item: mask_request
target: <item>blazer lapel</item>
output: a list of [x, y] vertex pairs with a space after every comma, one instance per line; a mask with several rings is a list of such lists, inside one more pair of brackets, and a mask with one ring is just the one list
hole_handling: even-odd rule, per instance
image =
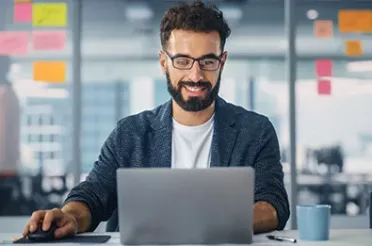
[[148, 133], [148, 137], [149, 149], [149, 162], [152, 167], [171, 167], [172, 137], [172, 116], [171, 101], [169, 101], [163, 105], [157, 115], [152, 124], [152, 131]]
[[237, 130], [233, 126], [235, 122], [235, 116], [233, 112], [227, 108], [227, 103], [222, 99], [219, 96], [216, 101], [215, 112], [214, 131], [212, 140], [211, 153], [212, 153], [211, 160], [211, 167], [225, 167], [230, 165], [229, 161], [236, 141], [237, 134]]

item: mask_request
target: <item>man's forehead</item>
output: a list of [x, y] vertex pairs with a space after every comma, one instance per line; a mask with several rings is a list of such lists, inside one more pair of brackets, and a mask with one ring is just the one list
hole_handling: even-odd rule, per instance
[[170, 51], [181, 53], [195, 53], [201, 55], [208, 53], [219, 53], [220, 49], [220, 40], [218, 32], [198, 32], [182, 30], [173, 30], [170, 36], [168, 44]]

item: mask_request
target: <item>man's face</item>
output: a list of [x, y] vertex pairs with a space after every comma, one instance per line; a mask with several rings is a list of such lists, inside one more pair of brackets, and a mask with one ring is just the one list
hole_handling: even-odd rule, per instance
[[[168, 90], [175, 102], [182, 108], [187, 111], [200, 111], [209, 107], [215, 100], [218, 94], [220, 85], [221, 74], [227, 55], [226, 51], [221, 55], [220, 38], [218, 32], [212, 32], [208, 33], [179, 30], [173, 30], [170, 36], [167, 47], [164, 51], [160, 53], [160, 63], [163, 71], [166, 76], [168, 85]], [[199, 64], [197, 60], [193, 62], [192, 58], [199, 59]]]

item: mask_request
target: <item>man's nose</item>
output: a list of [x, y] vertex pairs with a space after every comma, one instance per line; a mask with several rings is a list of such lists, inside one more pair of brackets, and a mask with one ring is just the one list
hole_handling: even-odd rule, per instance
[[190, 74], [189, 76], [191, 81], [196, 82], [202, 81], [203, 79], [203, 70], [200, 69], [200, 66], [198, 62], [196, 61], [195, 61], [191, 69], [190, 70]]

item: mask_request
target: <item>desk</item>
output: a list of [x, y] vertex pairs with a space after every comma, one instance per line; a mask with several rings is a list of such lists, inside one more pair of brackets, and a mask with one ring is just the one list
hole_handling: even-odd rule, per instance
[[[330, 241], [318, 242], [312, 242], [300, 241], [296, 244], [291, 244], [279, 242], [274, 245], [279, 245], [288, 246], [288, 245], [299, 246], [372, 246], [372, 229], [337, 229], [335, 230], [331, 230], [330, 237]], [[270, 234], [292, 237], [298, 239], [297, 231], [287, 230], [286, 231], [276, 232]], [[260, 235], [253, 238], [257, 240], [253, 245], [257, 244], [258, 245], [273, 245], [275, 243], [267, 243], [265, 239], [265, 235]]]
[[[331, 240], [323, 242], [311, 242], [299, 241], [296, 244], [283, 242], [271, 241], [266, 238], [266, 234], [256, 235], [254, 237], [252, 246], [270, 246], [311, 246], [372, 246], [372, 229], [341, 229], [339, 230], [331, 230]], [[105, 235], [111, 235], [111, 239], [105, 245], [120, 245], [119, 233], [105, 233]], [[297, 238], [297, 231], [286, 230], [288, 231], [278, 231], [269, 234], [273, 234], [292, 237]], [[18, 234], [0, 234], [0, 242], [9, 240], [21, 236]], [[43, 246], [58, 245], [67, 245], [65, 244], [38, 244]], [[31, 244], [34, 245], [39, 245], [37, 244]]]

